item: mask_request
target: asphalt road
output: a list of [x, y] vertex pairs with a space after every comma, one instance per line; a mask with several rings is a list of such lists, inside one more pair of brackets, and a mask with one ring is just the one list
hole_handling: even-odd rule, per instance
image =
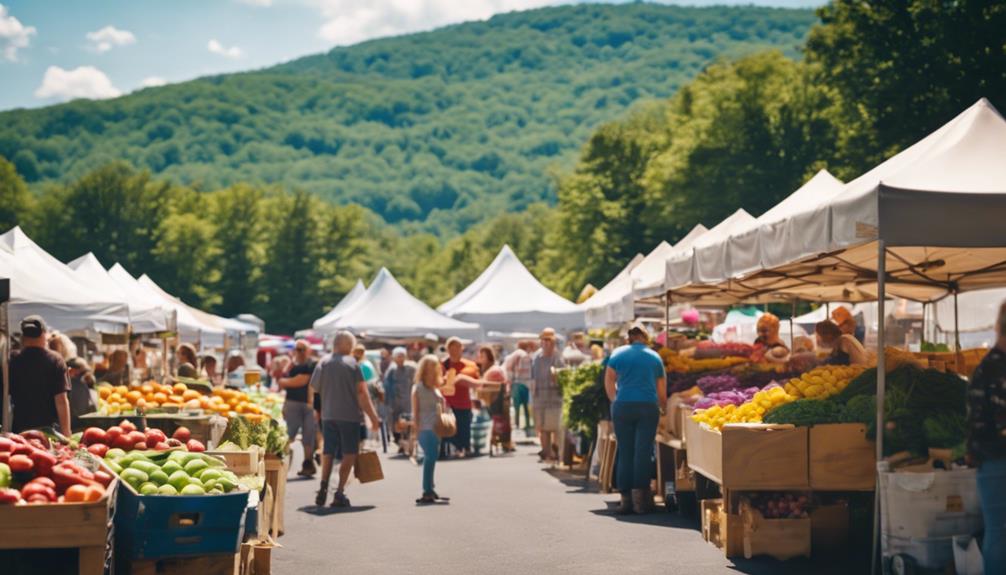
[[861, 571], [829, 562], [792, 561], [784, 563], [769, 559], [733, 562], [702, 538], [696, 524], [674, 513], [660, 512], [644, 517], [615, 517], [610, 510], [617, 496], [600, 494], [576, 476], [549, 470], [537, 463], [536, 447], [522, 446], [515, 455], [438, 462], [437, 491], [451, 498], [450, 503], [421, 507], [414, 504], [421, 491], [421, 469], [402, 457], [383, 458], [384, 480], [364, 485], [351, 484], [346, 492], [355, 506], [347, 511], [313, 506], [318, 480], [301, 480], [291, 473], [286, 500], [286, 531], [273, 555], [273, 572], [283, 575], [408, 573], [414, 575], [561, 573], [610, 575], [614, 573], [681, 574], [856, 573]]

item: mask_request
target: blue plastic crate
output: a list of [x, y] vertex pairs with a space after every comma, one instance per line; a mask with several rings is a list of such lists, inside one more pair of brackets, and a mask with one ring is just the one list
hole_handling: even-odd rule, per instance
[[228, 494], [183, 496], [141, 495], [124, 482], [117, 491], [117, 508], [115, 516], [115, 552], [118, 562], [139, 559], [155, 559], [238, 552], [243, 536], [249, 492], [233, 492]]

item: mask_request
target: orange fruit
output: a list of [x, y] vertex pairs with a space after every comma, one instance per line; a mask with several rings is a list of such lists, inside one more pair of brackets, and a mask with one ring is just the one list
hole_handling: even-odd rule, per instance
[[187, 389], [180, 395], [187, 401], [194, 399], [198, 399], [202, 396], [198, 391], [191, 389]]
[[172, 395], [168, 397], [169, 402], [174, 403], [181, 404], [185, 402], [184, 398], [180, 395]]
[[112, 386], [98, 386], [98, 392], [100, 399], [108, 399], [113, 392]]
[[142, 399], [142, 393], [138, 390], [130, 390], [126, 395], [126, 400], [131, 404], [136, 404], [138, 400]]
[[141, 386], [140, 389], [144, 396], [154, 393], [154, 387], [152, 384], [146, 383]]
[[154, 401], [160, 404], [162, 404], [168, 401], [168, 397], [165, 393], [161, 392], [158, 392], [154, 394]]
[[175, 383], [172, 388], [174, 392], [174, 394], [178, 395], [182, 395], [188, 388], [184, 383]]

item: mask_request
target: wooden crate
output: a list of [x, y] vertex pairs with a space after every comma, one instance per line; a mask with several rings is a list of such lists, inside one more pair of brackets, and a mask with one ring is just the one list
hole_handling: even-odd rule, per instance
[[238, 575], [271, 575], [271, 551], [275, 546], [269, 543], [257, 542], [247, 542], [242, 545], [239, 570]]
[[0, 506], [0, 549], [42, 549], [79, 548], [78, 571], [80, 575], [103, 575], [109, 556], [115, 497], [118, 482], [116, 478], [110, 485], [102, 499], [96, 502], [37, 505]]
[[850, 515], [848, 503], [842, 502], [817, 507], [810, 512], [812, 535], [812, 548], [815, 556], [826, 555], [836, 555], [847, 552], [850, 535]]
[[818, 491], [874, 491], [876, 482], [875, 443], [866, 437], [867, 428], [862, 423], [815, 425], [809, 429], [808, 453], [809, 471], [809, 482], [811, 489]]
[[237, 571], [238, 559], [238, 554], [215, 554], [203, 556], [152, 560], [136, 560], [129, 563], [126, 568], [126, 575], [233, 575]]
[[766, 555], [781, 560], [786, 560], [798, 557], [810, 557], [812, 546], [812, 530], [810, 518], [790, 519], [765, 519], [761, 513], [745, 502], [741, 502], [741, 516], [743, 528], [743, 539], [744, 557], [749, 559], [755, 556]]
[[720, 432], [704, 427], [690, 418], [686, 422], [685, 432], [688, 466], [694, 471], [719, 484], [724, 488], [735, 490], [805, 490], [809, 488], [808, 475], [808, 430], [790, 425], [766, 425], [760, 424], [728, 425]]
[[253, 475], [265, 476], [265, 461], [264, 452], [259, 446], [250, 446], [248, 450], [242, 451], [207, 451], [206, 454], [215, 456], [221, 458], [227, 464], [227, 468], [238, 476]]
[[265, 455], [265, 481], [272, 491], [273, 497], [273, 503], [270, 515], [264, 524], [269, 526], [269, 534], [275, 538], [284, 534], [284, 503], [288, 469], [284, 459], [271, 455]]
[[723, 551], [727, 557], [740, 557], [743, 553], [743, 524], [739, 515], [731, 514], [723, 498], [701, 500], [700, 505], [702, 531], [704, 539]]

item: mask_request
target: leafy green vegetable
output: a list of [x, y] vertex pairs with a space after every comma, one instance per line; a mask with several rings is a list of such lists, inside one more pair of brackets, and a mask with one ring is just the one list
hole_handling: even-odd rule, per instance
[[844, 409], [840, 405], [827, 401], [811, 399], [802, 399], [786, 404], [780, 405], [766, 414], [763, 419], [765, 423], [782, 424], [792, 424], [800, 426], [808, 426], [816, 424], [836, 423], [842, 421]]

